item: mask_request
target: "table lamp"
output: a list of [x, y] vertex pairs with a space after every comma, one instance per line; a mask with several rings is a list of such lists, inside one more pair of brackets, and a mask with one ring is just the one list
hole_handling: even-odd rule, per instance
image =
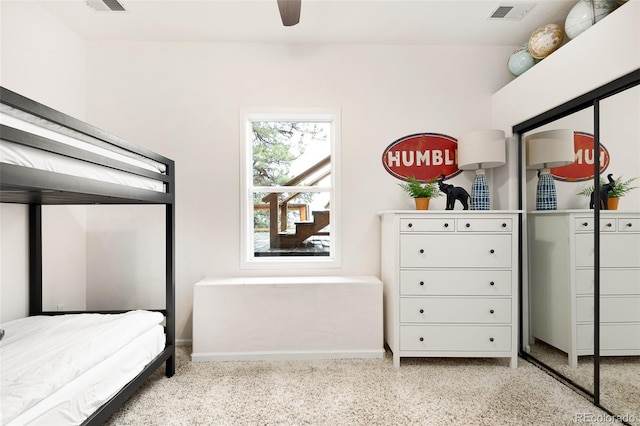
[[505, 138], [505, 131], [497, 130], [477, 130], [466, 133], [458, 139], [458, 168], [461, 170], [476, 170], [476, 174], [472, 185], [470, 210], [490, 210], [490, 193], [485, 174], [485, 169], [501, 166], [506, 163]]
[[539, 170], [536, 197], [536, 210], [557, 210], [557, 197], [556, 190], [553, 178], [550, 173], [551, 168], [563, 166], [571, 164], [575, 162], [574, 133], [572, 130], [563, 129], [545, 131], [533, 134], [526, 137], [526, 168], [530, 170], [535, 169]]

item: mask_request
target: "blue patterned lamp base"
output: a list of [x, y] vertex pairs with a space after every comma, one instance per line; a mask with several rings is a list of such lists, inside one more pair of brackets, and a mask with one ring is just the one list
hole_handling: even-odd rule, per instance
[[470, 199], [471, 203], [470, 210], [490, 210], [490, 203], [489, 188], [487, 182], [486, 177], [483, 172], [476, 174], [472, 186]]
[[556, 190], [553, 178], [547, 169], [539, 175], [538, 180], [536, 198], [536, 210], [557, 210], [557, 197]]

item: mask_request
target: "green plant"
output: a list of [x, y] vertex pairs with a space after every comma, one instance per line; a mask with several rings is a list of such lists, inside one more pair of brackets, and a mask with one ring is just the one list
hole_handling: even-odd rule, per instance
[[437, 197], [441, 195], [438, 187], [436, 183], [436, 179], [423, 183], [414, 177], [407, 177], [407, 183], [398, 185], [405, 191], [413, 198], [433, 198]]
[[[618, 198], [622, 197], [626, 195], [633, 189], [638, 188], [637, 186], [632, 186], [632, 182], [639, 178], [637, 177], [631, 178], [625, 181], [622, 180], [622, 176], [621, 176], [614, 180], [614, 186], [612, 190], [608, 193], [608, 198]], [[577, 195], [582, 195], [590, 197], [594, 190], [594, 185], [589, 185], [577, 193]], [[605, 180], [601, 176], [600, 181], [600, 187], [606, 184]]]

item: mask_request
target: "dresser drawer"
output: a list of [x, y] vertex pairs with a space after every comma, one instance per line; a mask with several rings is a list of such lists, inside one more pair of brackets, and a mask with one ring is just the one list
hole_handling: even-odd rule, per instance
[[594, 226], [594, 217], [586, 218], [578, 217], [580, 218], [575, 218], [575, 220], [574, 224], [576, 232], [581, 232], [594, 231], [595, 227]]
[[401, 325], [400, 330], [400, 349], [410, 351], [442, 351], [451, 352], [455, 351], [478, 352], [502, 352], [511, 350], [511, 326], [467, 326], [445, 325]]
[[400, 220], [400, 232], [455, 232], [455, 220], [451, 218], [404, 218]]
[[510, 296], [512, 292], [512, 271], [508, 270], [400, 270], [400, 295], [466, 295], [495, 296]]
[[512, 255], [511, 248], [511, 235], [463, 235], [459, 234], [447, 235], [411, 235], [405, 234], [400, 236], [400, 267], [406, 268], [417, 267], [438, 267], [442, 268], [453, 267], [480, 268], [504, 268], [511, 267]]
[[[600, 263], [602, 268], [613, 267], [640, 268], [640, 233], [626, 233], [604, 234], [600, 234]], [[579, 234], [575, 236], [576, 267], [593, 267], [594, 257], [594, 236], [590, 234]]]
[[456, 220], [456, 229], [460, 232], [512, 232], [512, 218], [460, 218]]
[[511, 298], [493, 299], [467, 298], [447, 298], [439, 297], [435, 298], [423, 297], [401, 297], [400, 302], [400, 323], [410, 322], [421, 323], [466, 323], [489, 324], [507, 324], [511, 322]]
[[640, 232], [640, 218], [618, 218], [618, 232]]
[[[615, 355], [617, 350], [619, 355], [631, 355], [631, 351], [640, 351], [640, 324], [601, 324], [600, 329], [600, 343], [601, 353], [605, 355]], [[577, 327], [577, 342], [578, 350], [594, 350], [594, 324], [579, 324]], [[604, 353], [610, 351], [613, 353]]]
[[[604, 296], [609, 295], [640, 295], [640, 269], [600, 269], [600, 294]], [[576, 281], [576, 295], [592, 295], [594, 292], [594, 273], [593, 269], [581, 269], [575, 271]]]
[[[600, 320], [601, 324], [611, 322], [640, 322], [640, 296], [625, 296], [621, 297], [600, 297]], [[593, 296], [582, 296], [576, 298], [577, 318], [577, 322], [589, 322], [594, 320], [594, 300]]]

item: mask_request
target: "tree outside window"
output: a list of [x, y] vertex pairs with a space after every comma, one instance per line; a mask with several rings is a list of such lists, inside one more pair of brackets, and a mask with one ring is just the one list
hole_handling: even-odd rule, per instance
[[244, 242], [247, 262], [263, 263], [301, 260], [307, 262], [316, 260], [335, 261], [337, 222], [335, 195], [336, 133], [337, 122], [336, 115], [311, 113], [299, 114], [294, 111], [290, 114], [249, 113], [245, 115], [245, 149], [244, 153], [246, 169], [244, 173], [248, 197], [244, 201], [243, 209], [246, 218]]

